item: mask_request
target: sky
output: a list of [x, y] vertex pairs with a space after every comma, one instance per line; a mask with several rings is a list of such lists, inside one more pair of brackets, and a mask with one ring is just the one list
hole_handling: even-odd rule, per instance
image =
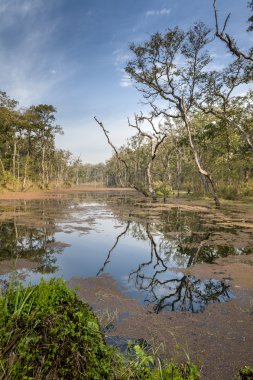
[[[57, 108], [57, 123], [63, 127], [64, 135], [56, 138], [57, 147], [71, 151], [75, 157], [79, 157], [85, 162], [96, 163], [107, 160], [113, 151], [107, 144], [104, 135], [94, 120], [94, 115], [103, 122], [116, 146], [121, 146], [133, 132], [128, 126], [127, 119], [140, 111], [142, 98], [125, 73], [124, 68], [130, 58], [129, 47], [130, 42], [140, 43], [148, 39], [151, 34], [158, 31], [162, 32], [177, 25], [186, 30], [196, 21], [202, 20], [214, 29], [214, 21], [211, 0], [0, 0], [0, 90], [19, 101], [20, 108], [38, 104], [51, 104]], [[252, 44], [252, 35], [246, 32], [249, 11], [246, 0], [218, 0], [219, 14], [223, 20], [230, 11], [231, 15], [228, 29], [236, 38], [242, 50]], [[216, 67], [223, 67], [227, 59], [228, 53], [220, 41], [211, 47]]]

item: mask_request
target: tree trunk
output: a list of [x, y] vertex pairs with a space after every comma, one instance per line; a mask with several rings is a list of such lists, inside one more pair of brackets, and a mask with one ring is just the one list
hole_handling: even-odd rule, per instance
[[5, 173], [5, 169], [3, 164], [2, 159], [0, 159], [0, 163], [2, 171], [3, 176]]
[[44, 190], [45, 184], [45, 147], [43, 144], [42, 153], [42, 187]]
[[23, 180], [22, 187], [21, 191], [24, 191], [26, 187], [27, 175], [27, 171], [29, 159], [29, 152], [26, 157], [25, 165], [24, 170], [24, 176]]
[[14, 141], [13, 154], [13, 176], [15, 179], [16, 171], [16, 141]]
[[152, 166], [152, 161], [149, 161], [147, 168], [147, 173], [148, 189], [149, 193], [153, 196], [154, 192], [152, 181], [152, 172], [151, 174]]
[[199, 173], [205, 177], [207, 179], [211, 186], [212, 193], [216, 208], [220, 208], [220, 203], [217, 192], [216, 186], [210, 174], [204, 169], [202, 167], [198, 153], [196, 149], [193, 141], [189, 122], [184, 107], [180, 109], [185, 126], [187, 130], [188, 135], [188, 139], [194, 156], [195, 162], [197, 166]]

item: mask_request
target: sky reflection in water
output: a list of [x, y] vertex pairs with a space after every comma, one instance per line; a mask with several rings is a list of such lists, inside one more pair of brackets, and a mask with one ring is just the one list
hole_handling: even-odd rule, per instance
[[[93, 277], [107, 274], [117, 281], [121, 289], [129, 295], [147, 304], [152, 305], [153, 309], [157, 313], [164, 309], [169, 310], [182, 310], [195, 312], [202, 311], [207, 304], [214, 302], [224, 302], [234, 297], [228, 285], [217, 280], [209, 279], [202, 281], [192, 276], [186, 276], [182, 273], [169, 269], [173, 267], [185, 268], [195, 263], [212, 262], [216, 257], [242, 253], [232, 247], [219, 247], [209, 246], [206, 242], [210, 233], [201, 222], [201, 218], [195, 213], [176, 210], [161, 213], [160, 219], [154, 223], [143, 221], [121, 216], [120, 210], [122, 206], [112, 207], [112, 203], [91, 199], [84, 201], [75, 197], [75, 201], [69, 199], [65, 201], [30, 202], [25, 204], [26, 208], [33, 216], [34, 223], [28, 223], [29, 219], [17, 217], [4, 222], [0, 226], [0, 260], [17, 257], [37, 260], [40, 266], [34, 271], [30, 271], [26, 281], [38, 282], [42, 275], [47, 279], [54, 276], [62, 277], [68, 280], [74, 276], [87, 277]], [[43, 226], [36, 226], [36, 221], [43, 219]], [[174, 231], [173, 236], [165, 237], [166, 233]], [[23, 211], [24, 206], [18, 204], [19, 210]]]

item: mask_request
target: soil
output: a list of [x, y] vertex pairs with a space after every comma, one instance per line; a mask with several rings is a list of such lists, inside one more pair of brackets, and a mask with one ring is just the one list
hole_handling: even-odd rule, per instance
[[[193, 275], [199, 279], [212, 278], [221, 280], [226, 279], [232, 279], [232, 287], [237, 288], [247, 289], [253, 292], [253, 255], [247, 255], [245, 256], [230, 256], [226, 258], [220, 258], [216, 260], [214, 264], [196, 264], [189, 268], [179, 270], [189, 275]], [[178, 271], [179, 269], [175, 269]]]
[[[252, 345], [253, 339], [253, 286], [252, 282], [253, 274], [252, 257], [250, 257], [250, 265], [239, 262], [230, 263], [223, 259], [221, 267], [218, 262], [215, 268], [216, 273], [206, 265], [206, 271], [202, 268], [200, 274], [205, 278], [211, 274], [213, 278], [222, 278], [221, 270], [225, 275], [236, 275], [236, 281], [232, 280], [232, 285], [236, 298], [228, 302], [209, 305], [203, 313], [194, 314], [183, 312], [164, 312], [157, 314], [153, 313], [150, 308], [140, 305], [137, 301], [126, 296], [122, 290], [118, 289], [116, 282], [108, 276], [102, 276], [98, 278], [73, 278], [69, 283], [70, 287], [77, 288], [78, 296], [90, 304], [104, 326], [110, 325], [109, 337], [125, 337], [133, 340], [137, 338], [144, 339], [154, 347], [162, 358], [174, 358], [178, 361], [183, 361], [187, 359], [186, 355], [190, 355], [190, 359], [198, 363], [201, 370], [201, 378], [207, 380], [221, 379], [226, 380], [232, 380], [237, 371], [246, 364], [253, 365]], [[248, 261], [248, 256], [240, 258]], [[195, 267], [193, 273], [199, 275]], [[247, 277], [243, 276], [247, 267]]]
[[38, 268], [38, 263], [35, 262], [30, 260], [22, 259], [17, 259], [15, 260], [2, 260], [0, 263], [1, 263], [0, 270], [0, 275], [3, 275], [11, 272], [14, 270], [18, 270], [23, 272], [22, 275], [25, 275], [25, 273], [27, 270], [31, 270], [36, 268], [37, 266]]

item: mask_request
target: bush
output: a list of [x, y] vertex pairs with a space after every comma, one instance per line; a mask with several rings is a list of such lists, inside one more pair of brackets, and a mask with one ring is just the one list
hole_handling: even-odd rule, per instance
[[252, 380], [253, 378], [253, 367], [251, 366], [247, 366], [243, 367], [235, 377], [234, 380]]
[[218, 191], [220, 196], [224, 199], [230, 200], [234, 200], [238, 199], [238, 188], [235, 187], [230, 185], [220, 185]]
[[102, 335], [96, 318], [88, 305], [78, 300], [76, 295], [68, 289], [63, 281], [54, 279], [47, 283], [42, 281], [38, 286], [23, 288], [20, 283], [15, 287], [13, 281], [7, 291], [0, 299], [0, 378], [9, 379], [110, 379], [114, 352], [112, 348], [106, 345]]
[[164, 199], [166, 199], [166, 197], [170, 195], [171, 191], [169, 189], [164, 183], [160, 182], [156, 182], [155, 185], [155, 191], [157, 196], [163, 196]]

